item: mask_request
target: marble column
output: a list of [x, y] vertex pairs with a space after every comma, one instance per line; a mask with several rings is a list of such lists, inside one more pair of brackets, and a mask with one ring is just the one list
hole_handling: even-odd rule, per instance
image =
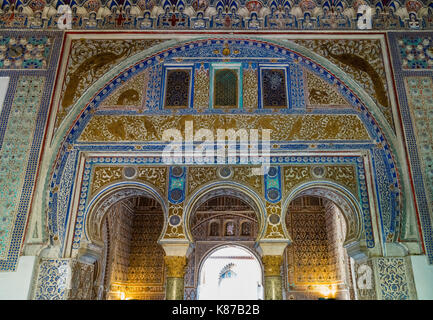
[[265, 300], [282, 300], [283, 295], [282, 294], [282, 282], [281, 269], [283, 258], [281, 255], [263, 255], [262, 260], [264, 267], [264, 278]]
[[188, 241], [175, 243], [166, 243], [163, 241], [160, 242], [166, 254], [164, 258], [165, 265], [167, 270], [166, 275], [165, 291], [166, 293], [166, 300], [184, 300], [184, 277], [186, 270], [187, 258], [190, 253], [190, 244]]
[[184, 300], [184, 281], [185, 269], [187, 261], [186, 256], [165, 256], [164, 261], [167, 268], [166, 281], [166, 300]]

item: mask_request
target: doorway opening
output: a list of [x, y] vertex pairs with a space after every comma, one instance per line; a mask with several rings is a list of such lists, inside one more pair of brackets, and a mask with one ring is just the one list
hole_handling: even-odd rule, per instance
[[287, 291], [288, 299], [301, 300], [334, 299], [348, 300], [355, 299], [352, 272], [352, 261], [343, 245], [346, 232], [346, 222], [340, 209], [333, 201], [313, 195], [301, 195], [290, 203], [286, 217], [286, 227], [292, 238], [292, 243], [286, 248], [285, 259]]
[[203, 196], [194, 209], [190, 221], [190, 228], [194, 243], [194, 247], [189, 259], [185, 280], [185, 296], [194, 299], [224, 299], [228, 300], [249, 299], [262, 299], [262, 267], [255, 254], [255, 245], [259, 230], [259, 224], [258, 209], [254, 202], [247, 196], [232, 189], [218, 189]]
[[115, 202], [109, 209], [102, 223], [102, 236], [105, 247], [104, 258], [102, 264], [102, 279], [103, 291], [99, 299], [114, 300], [162, 300], [165, 296], [164, 284], [165, 280], [164, 250], [157, 242], [163, 228], [164, 221], [163, 210], [160, 204], [152, 198], [144, 196], [137, 196]]
[[199, 273], [199, 282], [197, 290], [197, 300], [263, 300], [264, 293], [262, 280], [263, 276], [262, 272], [262, 268], [256, 256], [249, 250], [240, 246], [232, 245], [229, 245], [220, 247], [213, 251], [204, 258]]

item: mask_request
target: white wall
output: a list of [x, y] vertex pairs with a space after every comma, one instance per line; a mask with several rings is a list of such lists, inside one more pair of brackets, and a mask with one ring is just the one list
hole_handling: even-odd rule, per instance
[[418, 300], [433, 300], [433, 265], [428, 265], [426, 256], [411, 256], [411, 261], [417, 294]]
[[34, 267], [36, 262], [37, 258], [36, 256], [23, 256], [19, 258], [17, 270], [13, 272], [0, 272], [0, 300], [26, 300], [30, 299]]
[[9, 77], [0, 77], [0, 114], [1, 114], [3, 107], [3, 103], [7, 92], [9, 81]]

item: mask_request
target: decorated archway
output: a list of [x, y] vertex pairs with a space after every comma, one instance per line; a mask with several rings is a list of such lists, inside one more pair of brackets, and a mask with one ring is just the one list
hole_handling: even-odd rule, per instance
[[[93, 197], [89, 206], [89, 211], [86, 215], [85, 227], [83, 231], [85, 237], [80, 244], [80, 248], [77, 258], [82, 261], [91, 262], [94, 266], [93, 299], [162, 299], [165, 294], [163, 288], [165, 280], [164, 275], [163, 248], [157, 243], [163, 232], [166, 218], [166, 208], [160, 194], [150, 186], [143, 184], [121, 183], [114, 185], [110, 185]], [[143, 292], [131, 288], [150, 287], [154, 288], [149, 292]], [[78, 216], [79, 222], [83, 221]], [[143, 273], [143, 269], [148, 271]]]
[[[275, 277], [279, 262], [278, 251], [268, 249], [277, 246], [284, 247], [291, 241], [284, 224], [285, 208], [293, 198], [307, 192], [321, 192], [339, 201], [337, 205], [343, 207], [348, 229], [345, 243], [357, 257], [365, 257], [360, 252], [365, 249], [380, 255], [387, 242], [396, 242], [400, 231], [401, 209], [407, 204], [401, 202], [401, 195], [407, 184], [404, 171], [399, 170], [404, 164], [392, 127], [374, 100], [342, 70], [323, 57], [293, 42], [262, 39], [246, 36], [216, 36], [183, 41], [151, 42], [149, 47], [119, 61], [67, 106], [61, 105], [56, 119], [52, 121], [53, 134], [46, 155], [49, 164], [42, 169], [46, 178], [42, 194], [43, 207], [47, 208], [50, 235], [63, 245], [63, 252], [70, 252], [69, 256], [77, 257], [82, 249], [83, 221], [89, 221], [89, 214], [98, 196], [114, 185], [143, 184], [155, 189], [165, 213], [164, 228], [159, 240], [169, 258], [186, 264], [188, 248], [192, 239], [189, 224], [191, 213], [208, 197], [230, 189], [233, 195], [246, 199], [256, 210], [259, 224], [258, 245], [264, 250], [265, 271]], [[262, 176], [252, 175], [253, 161], [240, 163], [238, 158], [234, 163], [196, 163], [190, 153], [185, 153], [177, 163], [166, 164], [160, 154], [168, 142], [163, 139], [165, 130], [176, 130], [185, 137], [191, 122], [199, 129], [220, 129], [271, 130], [274, 134], [268, 154], [271, 170]], [[309, 81], [331, 90], [339, 98], [324, 106], [311, 104], [315, 91], [305, 92], [304, 83]], [[213, 97], [233, 79], [237, 92], [216, 104], [205, 97]], [[265, 97], [267, 82], [277, 78], [285, 87], [273, 101]], [[179, 87], [177, 80], [189, 83], [185, 92], [186, 99], [174, 101], [169, 89]], [[182, 270], [172, 269], [172, 277], [179, 285], [183, 277]], [[133, 90], [144, 78], [146, 86], [145, 94]], [[134, 106], [136, 92], [143, 103]], [[218, 86], [222, 80], [215, 74], [224, 75], [224, 85]], [[180, 298], [183, 287], [179, 287], [175, 296]], [[65, 81], [66, 92], [70, 92], [70, 83]], [[132, 92], [132, 103], [125, 98]], [[64, 230], [71, 230], [67, 236]]]
[[[89, 140], [89, 134], [96, 132], [91, 127], [102, 125], [101, 129], [110, 125], [115, 125], [111, 121], [117, 121], [118, 125], [125, 126], [123, 130], [134, 130], [134, 124], [129, 122], [128, 117], [113, 119], [104, 124], [104, 116], [95, 114], [104, 99], [123, 83], [132, 77], [139, 75], [142, 71], [151, 66], [160, 63], [161, 59], [169, 60], [173, 56], [190, 52], [193, 56], [197, 50], [207, 50], [226, 43], [239, 48], [238, 52], [234, 50], [230, 51], [232, 55], [241, 54], [242, 50], [253, 47], [273, 55], [278, 56], [301, 65], [313, 73], [317, 73], [327, 81], [337, 83], [338, 91], [352, 104], [351, 108], [357, 112], [365, 127], [366, 139], [379, 146], [376, 161], [384, 161], [380, 164], [389, 171], [389, 183], [394, 186], [389, 199], [381, 206], [391, 211], [386, 214], [388, 221], [383, 221], [385, 234], [384, 238], [390, 240], [395, 239], [400, 211], [400, 190], [405, 187], [399, 183], [397, 170], [399, 161], [395, 162], [394, 158], [399, 157], [398, 152], [393, 152], [395, 135], [390, 129], [389, 125], [371, 98], [364, 92], [346, 75], [342, 71], [319, 56], [297, 45], [287, 42], [279, 42], [239, 37], [238, 38], [222, 37], [221, 38], [201, 39], [179, 44], [172, 42], [157, 45], [148, 50], [143, 51], [123, 61], [100, 79], [78, 100], [63, 119], [58, 120], [58, 127], [55, 134], [52, 138], [51, 157], [52, 172], [51, 181], [59, 180], [62, 174], [57, 168], [62, 167], [74, 150], [67, 149], [76, 142], [90, 144], [98, 134]], [[160, 138], [159, 134], [154, 132], [150, 128], [156, 128], [149, 113], [149, 120], [145, 120], [146, 116], [140, 118], [144, 128], [148, 128], [150, 134], [148, 138], [133, 135], [129, 138], [112, 136], [106, 141], [115, 144], [125, 139], [134, 141]], [[49, 193], [49, 184], [53, 189], [57, 185], [46, 180], [45, 194]], [[165, 126], [179, 126], [169, 116]], [[257, 118], [255, 122], [261, 129], [267, 126]], [[193, 119], [190, 115], [181, 116], [182, 121]], [[52, 206], [52, 201], [47, 201], [44, 205]], [[56, 212], [50, 212], [49, 217], [56, 216]], [[205, 120], [205, 117], [196, 116], [198, 120]], [[202, 71], [196, 69], [198, 75]], [[233, 120], [227, 118], [226, 123]], [[330, 121], [323, 118], [321, 121]], [[135, 125], [142, 125], [137, 122]]]
[[[373, 235], [371, 227], [371, 221], [365, 220], [365, 216], [362, 210], [360, 202], [352, 193], [343, 186], [325, 181], [316, 181], [308, 182], [298, 186], [292, 193], [288, 195], [284, 202], [283, 212], [284, 218], [287, 213], [287, 208], [292, 200], [297, 197], [309, 195], [321, 197], [329, 200], [339, 207], [346, 222], [346, 227], [344, 244], [348, 246], [354, 245], [359, 246], [362, 241], [362, 247], [366, 247], [367, 234], [369, 234], [369, 240], [373, 240]], [[366, 228], [364, 224], [367, 222], [368, 233], [366, 233]], [[365, 185], [362, 189], [367, 188]]]
[[190, 229], [191, 223], [190, 218], [200, 206], [209, 199], [224, 196], [228, 196], [240, 199], [249, 205], [256, 215], [259, 227], [257, 238], [256, 240], [259, 240], [263, 234], [265, 229], [266, 213], [266, 209], [263, 205], [263, 201], [259, 195], [249, 188], [241, 184], [227, 182], [221, 181], [221, 182], [204, 185], [191, 196], [185, 206], [185, 225], [187, 225], [187, 233], [190, 240], [193, 240]]

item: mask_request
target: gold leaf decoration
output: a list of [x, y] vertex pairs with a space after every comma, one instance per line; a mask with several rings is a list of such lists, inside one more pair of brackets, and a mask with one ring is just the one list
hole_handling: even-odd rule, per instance
[[138, 171], [137, 179], [145, 181], [156, 187], [162, 194], [166, 195], [167, 191], [167, 176], [168, 168], [166, 167], [140, 167], [139, 166]]
[[[163, 237], [163, 239], [186, 239], [183, 223], [178, 224], [180, 225], [174, 226], [167, 224], [167, 228]], [[180, 217], [182, 222], [183, 221], [182, 216], [183, 218], [183, 203], [179, 203], [181, 204], [170, 204], [168, 212], [168, 220], [169, 220], [171, 216], [176, 215]]]
[[380, 109], [386, 118], [390, 125], [394, 128], [394, 122], [389, 100], [387, 84], [385, 67], [382, 55], [382, 48], [380, 40], [376, 39], [310, 39], [300, 40], [292, 40], [298, 44], [328, 59], [339, 67], [348, 74], [363, 87], [370, 96], [377, 102]]
[[201, 67], [195, 71], [194, 90], [194, 109], [199, 110], [205, 110], [209, 108], [209, 71], [205, 70], [202, 64]]
[[257, 71], [253, 70], [251, 66], [243, 72], [243, 109], [247, 111], [255, 111], [258, 107], [258, 80]]
[[[129, 80], [116, 90], [109, 96], [105, 99], [99, 108], [102, 109], [119, 109], [119, 107], [132, 106], [141, 107], [142, 103], [144, 87], [146, 82], [145, 79], [148, 74], [147, 70], [143, 71], [143, 72]], [[123, 111], [126, 108], [122, 108]]]
[[304, 70], [304, 74], [306, 78], [307, 82], [308, 92], [308, 101], [310, 105], [322, 105], [343, 106], [348, 106], [348, 103], [335, 88], [317, 76], [310, 72]]
[[123, 179], [122, 178], [122, 169], [121, 167], [103, 166], [97, 166], [99, 167], [95, 167], [92, 180], [91, 190], [91, 194], [95, 194], [96, 192], [106, 185], [115, 181]]
[[188, 193], [189, 195], [193, 193], [196, 189], [205, 184], [211, 181], [213, 181], [217, 179], [217, 167], [211, 166], [213, 167], [204, 167], [190, 166], [192, 167], [188, 167], [188, 176], [187, 174], [188, 182]]
[[[330, 180], [338, 183], [344, 186], [355, 195], [357, 195], [358, 189], [358, 185], [355, 166], [351, 165], [324, 165], [324, 175], [319, 180]], [[295, 187], [305, 182], [317, 180], [311, 173], [312, 166], [295, 165], [291, 166], [283, 166], [283, 173], [284, 189], [286, 194], [290, 193]]]
[[[122, 172], [124, 167], [122, 166], [96, 166], [93, 171], [91, 187], [91, 196], [97, 192], [105, 186], [116, 181], [120, 181], [124, 179]], [[152, 186], [156, 188], [161, 194], [165, 195], [167, 187], [167, 177], [168, 167], [141, 167], [141, 166], [137, 168], [138, 173], [136, 178], [132, 180], [140, 180], [148, 183]]]
[[301, 141], [344, 140], [371, 140], [368, 133], [360, 119], [355, 115], [337, 115], [315, 114], [313, 115], [281, 115], [277, 117], [268, 115], [201, 115], [161, 116], [123, 115], [97, 115], [92, 118], [80, 136], [78, 141], [89, 142], [109, 142], [132, 141], [147, 142], [162, 141], [164, 131], [170, 129], [178, 129], [184, 135], [185, 121], [193, 121], [194, 130], [205, 129], [213, 130], [216, 140], [216, 129], [247, 129], [271, 129], [271, 140], [280, 141]]
[[84, 92], [88, 88], [107, 72], [116, 64], [138, 52], [151, 47], [163, 41], [160, 40], [131, 40], [83, 39], [77, 39], [71, 41], [71, 47], [65, 73], [65, 80], [62, 87], [62, 93], [60, 99], [60, 103], [55, 122], [55, 129], [57, 129], [70, 110], [72, 106], [75, 102]]

